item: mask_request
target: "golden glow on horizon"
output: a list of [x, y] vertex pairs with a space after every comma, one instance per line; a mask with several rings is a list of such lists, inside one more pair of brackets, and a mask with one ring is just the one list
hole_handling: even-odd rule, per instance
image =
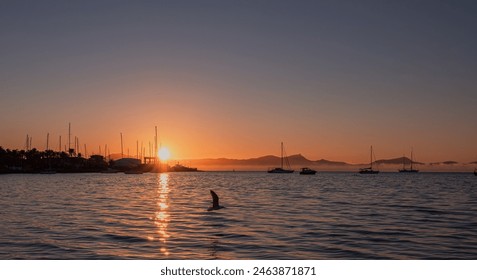
[[158, 152], [158, 155], [161, 161], [166, 161], [170, 158], [171, 154], [168, 148], [166, 147], [161, 147]]
[[[123, 153], [130, 157], [159, 157], [163, 163], [175, 161], [187, 162], [192, 166], [190, 160], [216, 158], [243, 159], [255, 158], [270, 155], [280, 156], [279, 142], [283, 139], [288, 156], [301, 154], [308, 159], [315, 161], [321, 159], [357, 164], [369, 161], [369, 145], [373, 145], [377, 159], [388, 159], [397, 158], [409, 152], [411, 146], [414, 147], [414, 155], [417, 161], [425, 163], [455, 161], [465, 164], [476, 161], [475, 148], [469, 148], [475, 138], [475, 131], [455, 124], [459, 131], [466, 131], [465, 137], [456, 137], [460, 132], [448, 133], [438, 136], [433, 136], [434, 132], [427, 130], [411, 131], [404, 134], [396, 132], [382, 133], [377, 129], [371, 134], [360, 129], [344, 129], [336, 130], [337, 125], [333, 127], [331, 121], [323, 126], [323, 130], [315, 130], [291, 124], [287, 127], [295, 128], [285, 133], [276, 133], [272, 130], [264, 129], [265, 133], [253, 128], [242, 128], [240, 133], [227, 131], [228, 126], [218, 127], [218, 121], [207, 121], [202, 118], [199, 126], [193, 127], [189, 121], [176, 121], [173, 126], [159, 122], [158, 127], [161, 142], [167, 142], [167, 147], [160, 148], [154, 155], [154, 125], [138, 119], [132, 124], [120, 122], [125, 125], [135, 126], [129, 129], [123, 129]], [[90, 131], [85, 124], [72, 123], [71, 148], [75, 147], [74, 140], [77, 136], [80, 143], [78, 153], [89, 156], [96, 154], [104, 155], [109, 161], [109, 154], [113, 160], [121, 153], [121, 143], [115, 126], [107, 126], [102, 129], [94, 127]], [[58, 129], [49, 131], [49, 148], [57, 151], [66, 151], [68, 147], [68, 122], [65, 130]], [[0, 137], [0, 145], [5, 149], [16, 150], [25, 149], [24, 136], [9, 140], [12, 131]], [[33, 138], [32, 147], [43, 152], [47, 145], [47, 131], [27, 131], [29, 136]], [[414, 135], [410, 142], [408, 133]], [[201, 167], [207, 171], [210, 167]], [[440, 141], [430, 141], [435, 138]]]

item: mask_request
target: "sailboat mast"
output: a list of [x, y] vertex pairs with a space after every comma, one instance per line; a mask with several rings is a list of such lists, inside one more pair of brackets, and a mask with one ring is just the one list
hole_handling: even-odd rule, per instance
[[123, 158], [123, 142], [122, 133], [120, 133], [121, 143], [121, 158]]
[[145, 152], [143, 154], [143, 141], [141, 141], [141, 148], [140, 155], [141, 153], [140, 158], [141, 162], [144, 160]]
[[411, 148], [411, 160], [410, 167], [412, 171], [413, 168], [413, 151]]
[[71, 149], [71, 123], [69, 123], [68, 136], [68, 153], [70, 156], [70, 157], [72, 156]]
[[373, 160], [373, 148], [371, 145], [370, 152], [370, 166], [372, 170]]
[[155, 163], [158, 156], [158, 146], [157, 144], [158, 140], [157, 131], [157, 126], [155, 126], [155, 137], [154, 141], [155, 139], [154, 148], [154, 153]]
[[281, 167], [283, 170], [283, 142], [281, 142]]

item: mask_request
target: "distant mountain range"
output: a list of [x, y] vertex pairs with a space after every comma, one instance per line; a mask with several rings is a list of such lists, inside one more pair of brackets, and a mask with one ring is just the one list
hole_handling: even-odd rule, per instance
[[[229, 159], [225, 158], [209, 159], [203, 159], [185, 160], [186, 162], [190, 162], [190, 164], [195, 165], [231, 166], [261, 166], [274, 167], [279, 166], [281, 161], [280, 157], [274, 156], [272, 155], [262, 156], [262, 157], [246, 159]], [[332, 161], [321, 159], [316, 161], [310, 160], [306, 158], [300, 154], [288, 156], [288, 160], [292, 166], [317, 166], [321, 165], [342, 166], [350, 165], [344, 162]]]
[[[261, 156], [261, 157], [245, 159], [214, 158], [198, 159], [186, 159], [169, 161], [169, 164], [179, 163], [188, 166], [209, 170], [230, 170], [234, 169], [239, 170], [261, 170], [279, 166], [281, 161], [280, 157], [272, 155]], [[320, 169], [337, 170], [351, 170], [359, 166], [366, 166], [370, 164], [368, 163], [350, 164], [350, 163], [339, 161], [333, 161], [325, 159], [311, 160], [300, 154], [296, 154], [288, 157], [288, 160], [292, 168], [311, 167], [315, 167]], [[385, 159], [379, 159], [372, 163], [382, 166], [386, 166], [399, 165], [405, 164], [406, 166], [410, 165], [411, 161], [408, 157], [397, 157], [399, 158]], [[442, 162], [437, 162], [429, 163], [428, 166], [453, 166], [461, 164], [455, 161], [444, 161]], [[122, 156], [119, 154], [112, 154], [111, 157], [114, 160], [118, 159]], [[426, 163], [413, 161], [413, 165], [426, 165]], [[477, 164], [477, 160], [476, 162], [467, 163], [470, 164]]]
[[[207, 167], [233, 167], [238, 168], [242, 167], [257, 168], [259, 167], [264, 168], [276, 167], [280, 165], [281, 157], [270, 155], [262, 156], [262, 157], [246, 159], [231, 159], [225, 158], [181, 160], [192, 166]], [[300, 154], [288, 156], [288, 161], [293, 168], [306, 167], [326, 167], [338, 169], [344, 169], [353, 168], [356, 166], [368, 165], [367, 163], [359, 164], [352, 164], [340, 161], [333, 161], [324, 159], [316, 160], [310, 160]], [[409, 165], [412, 161], [406, 157], [401, 157], [399, 158], [378, 160], [373, 163], [377, 164], [400, 165], [404, 163]], [[423, 165], [424, 163], [413, 161], [413, 164], [419, 165]]]
[[[385, 159], [377, 160], [373, 163], [380, 164], [400, 164], [402, 165], [403, 163], [407, 165], [408, 165], [411, 163], [411, 159], [410, 159], [406, 157], [398, 157], [400, 158], [389, 159]], [[420, 162], [412, 161], [413, 164], [421, 165], [426, 164]]]

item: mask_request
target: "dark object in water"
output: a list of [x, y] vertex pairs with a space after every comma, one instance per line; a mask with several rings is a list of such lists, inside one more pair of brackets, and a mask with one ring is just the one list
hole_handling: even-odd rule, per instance
[[[288, 157], [285, 157], [283, 156], [284, 152], [283, 146], [283, 142], [281, 142], [281, 163], [280, 167], [274, 168], [267, 171], [269, 173], [281, 173], [279, 174], [288, 173], [292, 173], [295, 171], [290, 168], [290, 165], [288, 161]], [[286, 163], [288, 169], [284, 169], [284, 161], [285, 159]]]
[[362, 174], [378, 174], [379, 172], [379, 170], [374, 170], [371, 168], [363, 168], [359, 170], [359, 173]]
[[301, 169], [303, 170], [301, 172], [300, 170], [300, 175], [312, 175], [316, 174], [317, 171], [314, 170], [306, 167]]
[[174, 172], [194, 172], [198, 171], [197, 168], [188, 167], [181, 165], [177, 163], [177, 164], [169, 168], [169, 171]]
[[403, 158], [403, 168], [398, 170], [401, 173], [416, 173], [420, 171], [416, 169], [413, 169], [413, 153], [411, 149], [410, 169], [406, 169], [405, 164], [404, 155]]
[[379, 170], [374, 170], [373, 167], [373, 148], [371, 145], [370, 150], [370, 167], [365, 168], [361, 168], [359, 171], [360, 174], [378, 174], [379, 172]]
[[207, 211], [218, 210], [225, 207], [219, 205], [219, 198], [217, 194], [212, 190], [210, 190], [210, 193], [212, 197], [212, 207], [209, 207]]

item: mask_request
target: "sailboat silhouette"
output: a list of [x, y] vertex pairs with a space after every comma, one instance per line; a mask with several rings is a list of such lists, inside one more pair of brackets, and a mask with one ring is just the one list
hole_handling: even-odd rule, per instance
[[370, 167], [360, 169], [359, 172], [361, 174], [375, 174], [379, 173], [379, 170], [374, 170], [373, 167], [373, 148], [371, 145], [370, 152]]
[[405, 166], [405, 161], [403, 156], [403, 168], [398, 170], [400, 173], [416, 173], [420, 171], [416, 169], [413, 169], [413, 152], [411, 148], [411, 154], [410, 165], [410, 169], [406, 169]]
[[[284, 158], [283, 154], [284, 154], [283, 143], [282, 141], [281, 144], [281, 166], [279, 167], [274, 168], [267, 171], [269, 173], [292, 173], [295, 171], [291, 169], [288, 161], [288, 157], [286, 157]], [[285, 159], [286, 164], [288, 169], [284, 169], [284, 159]]]

